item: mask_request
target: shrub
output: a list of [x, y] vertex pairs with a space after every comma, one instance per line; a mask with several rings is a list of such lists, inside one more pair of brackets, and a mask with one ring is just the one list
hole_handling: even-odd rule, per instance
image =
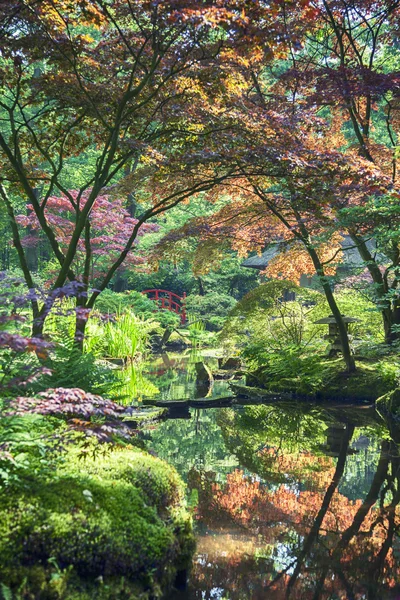
[[18, 397], [8, 403], [7, 416], [21, 417], [28, 415], [39, 415], [55, 417], [66, 421], [70, 428], [96, 437], [100, 441], [112, 441], [116, 439], [125, 439], [131, 441], [133, 432], [125, 425], [121, 421], [123, 417], [124, 407], [100, 396], [87, 393], [78, 388], [68, 389], [60, 388], [46, 390], [34, 397]]
[[[255, 361], [257, 352], [260, 354], [258, 362], [265, 360], [271, 352], [283, 352], [304, 349], [319, 338], [323, 345], [327, 344], [321, 340], [321, 331], [313, 322], [316, 317], [316, 311], [323, 299], [322, 295], [317, 291], [300, 288], [289, 282], [271, 281], [256, 288], [239, 301], [229, 315], [220, 336], [223, 343], [228, 346], [235, 345], [243, 348], [252, 347], [251, 353]], [[289, 301], [283, 300], [287, 291], [296, 293], [296, 299]]]
[[26, 488], [32, 478], [52, 474], [57, 466], [62, 460], [61, 451], [64, 437], [66, 433], [64, 424], [58, 421], [45, 418], [38, 414], [34, 414], [22, 416], [7, 414], [1, 409], [0, 414], [0, 490], [12, 487], [13, 489]]
[[127, 309], [133, 310], [137, 314], [147, 312], [152, 313], [155, 307], [154, 302], [139, 292], [134, 291], [121, 293], [113, 292], [112, 290], [106, 289], [101, 293], [96, 302], [96, 310], [104, 314], [111, 314], [120, 313]]
[[330, 374], [329, 362], [323, 360], [319, 352], [306, 351], [296, 346], [287, 346], [280, 351], [269, 351], [259, 344], [251, 344], [244, 349], [243, 355], [249, 367], [255, 369], [255, 373], [249, 377], [250, 381], [255, 378], [258, 386], [263, 386], [277, 392], [281, 389], [301, 394], [309, 394], [319, 390]]
[[205, 322], [206, 328], [210, 331], [217, 331], [221, 329], [226, 320], [228, 315], [236, 304], [236, 300], [231, 296], [227, 294], [222, 294], [217, 292], [213, 292], [203, 296], [197, 295], [190, 295], [186, 297], [186, 308], [188, 313], [194, 317]]
[[134, 291], [130, 291], [123, 293], [117, 293], [110, 290], [105, 290], [99, 297], [96, 303], [96, 309], [104, 314], [121, 314], [127, 310], [132, 312], [143, 320], [157, 321], [163, 328], [168, 327], [177, 327], [180, 323], [180, 316], [167, 310], [160, 310], [155, 301], [150, 299], [140, 292]]
[[49, 371], [38, 382], [31, 386], [32, 390], [37, 392], [52, 388], [63, 387], [61, 388], [78, 387], [88, 392], [99, 394], [106, 393], [115, 386], [119, 382], [117, 374], [112, 366], [104, 362], [97, 361], [95, 356], [91, 353], [83, 354], [77, 349], [62, 345], [63, 344], [57, 344], [46, 362]]

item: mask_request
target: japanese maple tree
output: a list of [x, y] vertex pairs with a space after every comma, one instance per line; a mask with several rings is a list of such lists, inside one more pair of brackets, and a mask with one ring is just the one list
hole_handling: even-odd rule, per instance
[[[126, 201], [103, 194], [97, 197], [88, 218], [88, 235], [79, 240], [73, 266], [75, 272], [79, 280], [89, 286], [94, 287], [101, 285], [102, 280], [124, 249], [133, 229], [138, 224], [138, 219], [133, 218], [125, 207]], [[48, 199], [45, 210], [46, 220], [53, 230], [61, 250], [65, 251], [70, 243], [74, 228], [72, 217], [70, 200], [65, 196], [53, 196]], [[28, 205], [29, 214], [17, 216], [18, 224], [29, 228], [33, 235], [26, 235], [22, 240], [23, 246], [28, 249], [38, 243], [38, 237], [34, 234], [40, 231], [40, 224], [31, 205]], [[133, 244], [123, 264], [134, 265], [142, 264], [146, 259], [138, 253], [137, 244]], [[138, 232], [138, 238], [148, 232], [157, 231], [157, 226], [153, 223], [143, 223]], [[76, 200], [79, 192], [70, 189], [67, 193]], [[81, 196], [82, 206], [88, 200], [89, 191]]]
[[[115, 251], [114, 262], [89, 300], [81, 300], [82, 308], [91, 308], [97, 297], [129, 254], [143, 223], [180, 202], [194, 192], [209, 188], [219, 177], [218, 167], [214, 164], [189, 178], [180, 179], [168, 171], [168, 163], [176, 148], [184, 161], [185, 149], [196, 140], [199, 149], [198, 160], [209, 136], [218, 125], [209, 111], [206, 122], [201, 108], [209, 102], [209, 96], [201, 92], [214, 75], [215, 60], [225, 46], [228, 53], [232, 52], [235, 35], [243, 55], [251, 33], [249, 19], [243, 19], [240, 3], [207, 1], [201, 4], [178, 0], [173, 2], [140, 0], [133, 2], [38, 0], [16, 2], [0, 4], [0, 33], [2, 41], [1, 70], [0, 160], [1, 164], [0, 199], [7, 212], [19, 260], [28, 288], [35, 288], [15, 212], [23, 201], [31, 207], [42, 234], [47, 238], [52, 255], [60, 265], [52, 286], [54, 290], [80, 278], [75, 270], [77, 256], [85, 244], [86, 275], [92, 260], [92, 247], [87, 242], [91, 235], [90, 215], [98, 198], [123, 175], [129, 175], [128, 188], [144, 202], [142, 214], [131, 230], [130, 236]], [[56, 196], [69, 203], [72, 224], [66, 245], [59, 239], [46, 209]], [[72, 195], [65, 183], [72, 173], [70, 159], [90, 150], [95, 154], [83, 180]], [[32, 299], [35, 335], [41, 335], [47, 307]], [[255, 3], [251, 10], [268, 16], [263, 3]], [[157, 194], [149, 183], [155, 175], [158, 179]], [[77, 329], [83, 334], [85, 322], [78, 318]], [[164, 188], [160, 183], [172, 180], [172, 186]]]
[[[396, 0], [313, 0], [309, 5], [315, 9], [314, 26], [298, 38], [299, 28], [289, 9], [283, 9], [277, 18], [284, 24], [290, 49], [287, 62], [273, 82], [267, 81], [264, 70], [259, 71], [258, 87], [259, 101], [273, 97], [276, 104], [282, 103], [294, 112], [305, 112], [324, 117], [329, 126], [323, 134], [327, 146], [341, 148], [342, 152], [354, 151], [381, 169], [383, 177], [391, 180], [393, 188], [398, 190], [398, 173], [399, 95], [398, 46], [397, 42], [400, 13], [400, 3]], [[390, 343], [397, 337], [396, 327], [399, 323], [398, 271], [400, 262], [398, 230], [398, 214], [390, 196], [385, 200], [368, 202], [368, 211], [364, 210], [365, 203], [351, 208], [337, 205], [338, 226], [347, 231], [361, 256], [373, 282], [373, 293], [382, 315], [386, 341]], [[376, 253], [367, 242], [372, 238], [375, 242]]]

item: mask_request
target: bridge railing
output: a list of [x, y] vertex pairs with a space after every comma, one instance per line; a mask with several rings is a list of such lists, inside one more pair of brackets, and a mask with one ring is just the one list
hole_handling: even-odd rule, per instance
[[186, 292], [182, 297], [177, 294], [168, 290], [158, 289], [147, 289], [149, 290], [144, 290], [140, 293], [147, 295], [151, 299], [156, 301], [161, 309], [165, 309], [180, 315], [181, 321], [181, 325], [185, 323], [187, 319], [185, 304]]

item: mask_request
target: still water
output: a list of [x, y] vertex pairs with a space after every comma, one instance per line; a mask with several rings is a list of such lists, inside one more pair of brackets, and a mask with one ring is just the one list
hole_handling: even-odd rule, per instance
[[[156, 454], [174, 465], [188, 486], [188, 501], [193, 508], [197, 545], [187, 589], [173, 592], [171, 600], [254, 600], [294, 598], [300, 600], [400, 600], [400, 463], [397, 431], [390, 432], [374, 410], [365, 408], [321, 407], [295, 403], [218, 409], [192, 410], [189, 418], [167, 420], [145, 434]], [[186, 389], [179, 388], [179, 393], [190, 393], [192, 380], [183, 369], [169, 372], [169, 381], [162, 394], [171, 397], [171, 385], [180, 386], [182, 376], [186, 377]]]
[[217, 351], [213, 350], [205, 351], [197, 351], [192, 349], [185, 352], [163, 353], [153, 355], [145, 365], [143, 372], [147, 380], [155, 386], [145, 395], [162, 400], [178, 400], [192, 398], [208, 397], [213, 398], [232, 395], [227, 380], [215, 380], [210, 388], [207, 387], [196, 381], [196, 363], [203, 362], [214, 372], [218, 369]]

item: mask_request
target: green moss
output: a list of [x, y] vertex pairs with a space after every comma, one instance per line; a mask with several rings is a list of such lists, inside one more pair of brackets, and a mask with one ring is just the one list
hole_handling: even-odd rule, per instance
[[[259, 388], [261, 384], [268, 393], [291, 393], [295, 396], [313, 399], [319, 399], [348, 400], [357, 402], [364, 401], [374, 401], [380, 396], [393, 389], [396, 385], [398, 374], [398, 366], [391, 360], [378, 360], [372, 363], [357, 361], [357, 369], [355, 373], [346, 373], [344, 362], [340, 359], [331, 360], [321, 359], [318, 363], [312, 362], [312, 369], [307, 369], [306, 361], [304, 361], [304, 368], [291, 377], [283, 377], [278, 373], [271, 372], [268, 367], [261, 367], [253, 373], [249, 374], [247, 380]], [[258, 388], [255, 395], [261, 395]]]
[[93, 459], [87, 459], [83, 462], [75, 456], [68, 466], [68, 471], [78, 472], [83, 468], [86, 473], [104, 479], [109, 479], [117, 481], [124, 481], [134, 486], [139, 490], [146, 503], [155, 506], [159, 512], [177, 505], [183, 501], [184, 493], [181, 480], [175, 470], [160, 459], [146, 453], [133, 449], [129, 451], [123, 450], [115, 450], [104, 456], [97, 456]]
[[[143, 590], [150, 589], [156, 598], [159, 590], [172, 583], [176, 570], [186, 567], [193, 550], [192, 520], [183, 505], [182, 483], [174, 469], [159, 459], [134, 449], [114, 451], [103, 457], [81, 461], [71, 452], [69, 462], [53, 481], [33, 481], [28, 489], [17, 497], [10, 494], [1, 499], [0, 518], [0, 580], [15, 590], [26, 577], [34, 598], [51, 598], [54, 566], [67, 579], [75, 577], [83, 577], [93, 583], [100, 577], [109, 585], [108, 579], [126, 578], [130, 586], [138, 586]], [[54, 598], [68, 598], [72, 596], [58, 595]], [[44, 568], [38, 571], [38, 564]]]
[[327, 382], [326, 388], [321, 390], [320, 397], [329, 398], [347, 399], [357, 401], [375, 401], [376, 398], [392, 389], [396, 382], [394, 377], [385, 377], [384, 367], [384, 363], [378, 362], [373, 364], [365, 363], [357, 363], [357, 368], [356, 372], [351, 374], [341, 371], [332, 374], [332, 376]]

